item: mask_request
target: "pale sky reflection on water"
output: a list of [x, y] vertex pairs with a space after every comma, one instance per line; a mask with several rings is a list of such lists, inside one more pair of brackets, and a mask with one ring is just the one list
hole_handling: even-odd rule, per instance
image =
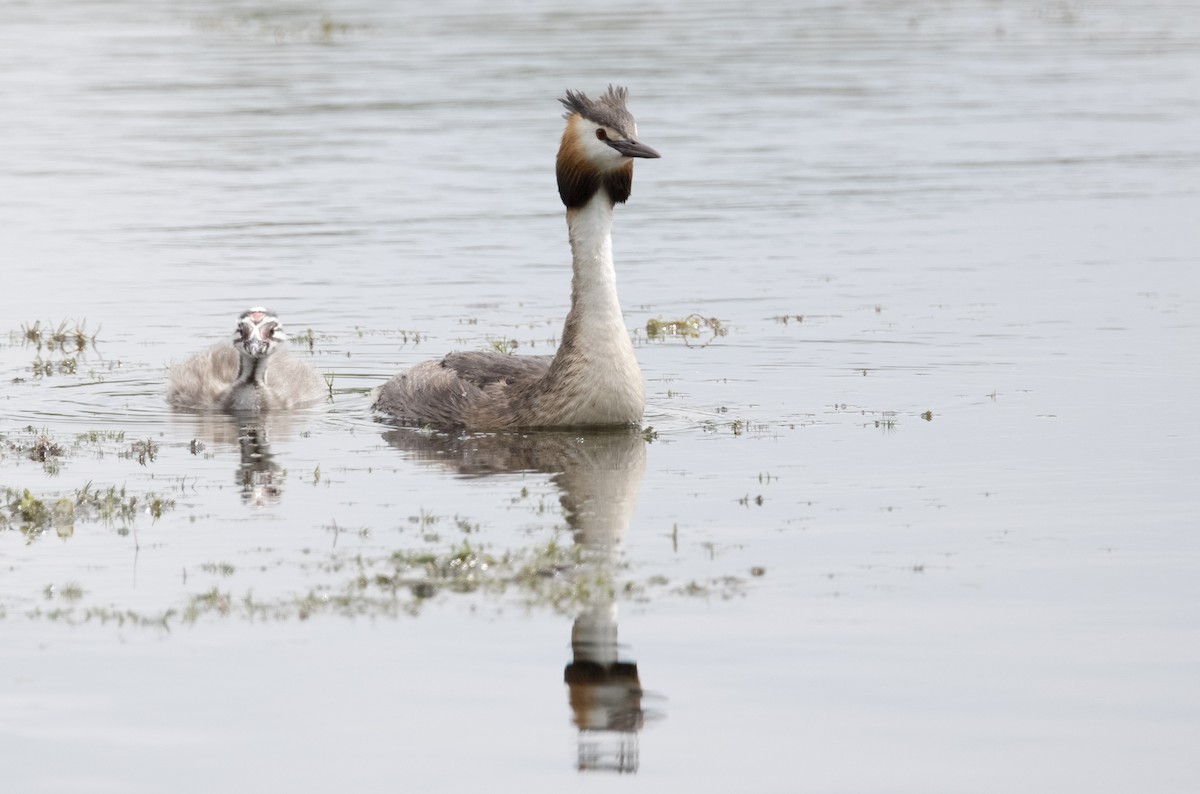
[[[1195, 791], [1198, 717], [1197, 448], [1200, 132], [1200, 18], [1187, 3], [976, 2], [443, 4], [423, 9], [364, 0], [261, 5], [241, 2], [129, 3], [25, 3], [0, 10], [0, 476], [10, 524], [0, 526], [0, 766], [12, 791], [283, 789], [541, 790], [552, 786], [645, 791]], [[618, 210], [614, 239], [621, 299], [647, 382], [649, 437], [467, 438], [428, 436], [375, 423], [363, 393], [402, 367], [450, 351], [516, 340], [518, 353], [552, 353], [568, 301], [568, 249], [552, 171], [564, 88], [593, 92], [627, 83], [640, 133], [664, 158], [638, 164], [632, 199]], [[163, 400], [165, 365], [223, 339], [240, 310], [262, 302], [277, 310], [311, 364], [334, 379], [330, 404], [254, 426], [169, 413]], [[77, 508], [73, 525], [23, 533], [13, 499], [74, 497], [86, 484], [138, 498], [128, 519]], [[23, 326], [85, 323], [97, 343], [73, 354], [24, 343]], [[720, 322], [694, 339], [647, 339], [646, 321], [696, 316]], [[47, 464], [30, 456], [41, 436], [65, 448]]]

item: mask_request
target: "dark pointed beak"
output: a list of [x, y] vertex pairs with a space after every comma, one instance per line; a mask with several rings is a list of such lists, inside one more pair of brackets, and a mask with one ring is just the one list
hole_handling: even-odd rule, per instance
[[635, 140], [608, 140], [607, 143], [613, 148], [623, 155], [629, 157], [653, 159], [662, 157], [656, 150]]

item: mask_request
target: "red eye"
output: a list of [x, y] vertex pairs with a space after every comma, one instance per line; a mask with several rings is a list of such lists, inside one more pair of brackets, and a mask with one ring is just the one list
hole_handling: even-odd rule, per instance
[[606, 130], [602, 128], [596, 129], [596, 136], [599, 140], [604, 141], [608, 140], [608, 136]]

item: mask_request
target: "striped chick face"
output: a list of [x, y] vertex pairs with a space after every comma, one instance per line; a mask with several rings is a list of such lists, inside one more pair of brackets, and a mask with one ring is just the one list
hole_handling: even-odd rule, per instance
[[288, 339], [281, 324], [272, 312], [262, 307], [254, 307], [240, 315], [233, 339], [234, 347], [255, 359], [268, 356], [275, 352], [281, 344]]

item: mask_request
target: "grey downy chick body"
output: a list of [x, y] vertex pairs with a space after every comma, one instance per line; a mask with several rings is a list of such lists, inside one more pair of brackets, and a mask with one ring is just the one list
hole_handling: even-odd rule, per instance
[[231, 344], [218, 345], [170, 368], [167, 396], [168, 402], [175, 408], [203, 411], [221, 411], [231, 413], [254, 413], [287, 409], [313, 404], [322, 400], [326, 391], [322, 378], [308, 365], [290, 356], [284, 348], [287, 337], [275, 315], [263, 307], [254, 307], [240, 315]]
[[375, 394], [374, 409], [410, 424], [492, 431], [537, 428], [619, 426], [640, 423], [644, 410], [644, 383], [620, 309], [612, 251], [611, 232], [614, 206], [627, 200], [631, 191], [634, 158], [659, 158], [658, 152], [638, 141], [636, 123], [626, 107], [627, 89], [613, 86], [595, 100], [570, 90], [562, 100], [567, 122], [556, 160], [557, 189], [565, 208], [573, 265], [571, 304], [557, 352], [553, 357], [514, 356], [485, 352], [456, 352], [434, 361], [423, 362], [392, 378]]

